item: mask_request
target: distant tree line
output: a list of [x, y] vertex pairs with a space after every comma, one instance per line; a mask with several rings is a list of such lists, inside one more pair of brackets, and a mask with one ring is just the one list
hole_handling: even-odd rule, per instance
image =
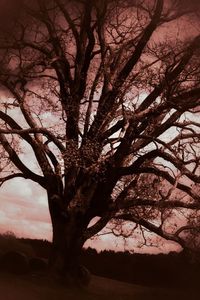
[[[122, 281], [124, 281], [136, 284], [148, 285], [169, 286], [181, 287], [185, 284], [189, 287], [198, 287], [198, 285], [200, 274], [200, 259], [190, 253], [183, 251], [179, 253], [175, 252], [171, 252], [167, 254], [162, 253], [158, 254], [153, 254], [131, 253], [127, 251], [123, 252], [116, 252], [109, 250], [105, 250], [98, 253], [95, 249], [89, 248], [84, 250], [81, 256], [81, 262], [87, 265], [92, 274], [99, 276], [106, 277]], [[23, 245], [22, 250], [27, 246], [31, 247], [35, 255], [35, 256], [47, 259], [51, 250], [51, 243], [47, 240], [16, 238], [16, 242]], [[1, 235], [0, 240], [0, 252], [3, 238]]]

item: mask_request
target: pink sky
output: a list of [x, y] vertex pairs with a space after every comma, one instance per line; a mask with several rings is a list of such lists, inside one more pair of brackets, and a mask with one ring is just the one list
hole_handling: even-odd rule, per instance
[[[52, 232], [51, 223], [48, 208], [47, 200], [45, 191], [38, 185], [28, 180], [18, 178], [6, 183], [1, 187], [0, 194], [0, 232], [3, 233], [10, 231], [14, 232], [17, 236], [22, 237], [34, 238], [51, 240]], [[180, 248], [172, 242], [165, 242], [159, 239], [157, 248], [153, 247], [155, 246], [139, 248], [141, 241], [140, 236], [136, 234], [134, 239], [127, 241], [126, 246], [122, 240], [114, 238], [110, 235], [104, 235], [100, 238], [89, 241], [85, 244], [93, 247], [97, 246], [99, 250], [107, 249], [118, 250], [129, 249], [138, 252], [167, 252], [171, 250], [177, 250]], [[156, 242], [156, 238], [154, 235], [154, 245]]]
[[1, 187], [0, 216], [0, 231], [3, 232], [8, 231], [12, 231], [18, 236], [38, 238], [47, 239], [51, 239], [51, 229], [50, 220], [46, 198], [45, 191], [38, 185], [33, 183], [28, 180], [19, 179], [15, 179], [11, 181], [6, 183]]

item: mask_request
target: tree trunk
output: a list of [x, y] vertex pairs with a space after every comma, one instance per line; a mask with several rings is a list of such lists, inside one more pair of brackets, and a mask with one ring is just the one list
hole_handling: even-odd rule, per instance
[[52, 249], [51, 254], [49, 260], [49, 265], [51, 273], [55, 274], [60, 277], [60, 279], [70, 285], [87, 285], [90, 279], [89, 272], [80, 263], [80, 256], [84, 242], [83, 235], [84, 231], [87, 226], [87, 222], [86, 224], [83, 213], [77, 211], [76, 208], [69, 210], [67, 208], [67, 199], [63, 198], [62, 188], [57, 184], [55, 178], [49, 181], [47, 192], [48, 196], [49, 209], [52, 223], [53, 234], [52, 245]]
[[89, 272], [86, 268], [81, 265], [80, 260], [80, 256], [84, 242], [83, 242], [81, 229], [77, 219], [72, 215], [67, 217], [62, 215], [62, 218], [54, 219], [52, 223], [53, 227], [53, 233], [52, 250], [51, 255], [49, 261], [49, 265], [50, 269], [53, 273], [58, 275], [61, 280], [68, 285], [80, 285], [78, 286], [88, 285], [90, 280], [90, 276]]

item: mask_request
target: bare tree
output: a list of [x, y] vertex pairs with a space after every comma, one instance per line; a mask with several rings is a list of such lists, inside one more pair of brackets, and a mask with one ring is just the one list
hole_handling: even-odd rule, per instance
[[[10, 161], [10, 166], [5, 171], [10, 173], [1, 177], [1, 183], [16, 177], [20, 177], [32, 180], [46, 189], [53, 231], [53, 250], [50, 259], [50, 267], [65, 276], [77, 279], [80, 275], [78, 258], [85, 241], [103, 229], [110, 220], [132, 222], [166, 239], [185, 245], [181, 233], [184, 229], [182, 224], [175, 230], [168, 226], [167, 212], [173, 211], [174, 217], [181, 211], [189, 213], [200, 209], [200, 197], [192, 187], [192, 181], [199, 185], [199, 147], [200, 125], [198, 121], [200, 100], [200, 37], [198, 29], [190, 28], [189, 34], [180, 32], [177, 28], [188, 25], [191, 17], [196, 25], [195, 13], [187, 7], [180, 6], [180, 1], [164, 1], [76, 0], [72, 1], [56, 0], [49, 1], [36, 0], [34, 1], [16, 1], [14, 10], [8, 9], [2, 22], [0, 36], [0, 82], [2, 92], [0, 118], [1, 122], [0, 141], [5, 160]], [[35, 170], [29, 168], [20, 155], [24, 147], [31, 148], [38, 166]], [[168, 188], [165, 192], [157, 187], [162, 180], [168, 182]], [[142, 192], [148, 181], [148, 176], [153, 179], [151, 190]], [[180, 190], [184, 195], [177, 199], [174, 195], [174, 190]], [[90, 221], [98, 216], [98, 221], [90, 226]]]

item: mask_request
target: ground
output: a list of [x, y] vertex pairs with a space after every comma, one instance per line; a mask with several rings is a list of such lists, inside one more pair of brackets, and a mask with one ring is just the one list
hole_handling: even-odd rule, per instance
[[70, 289], [41, 277], [32, 275], [27, 277], [18, 276], [0, 273], [0, 299], [3, 300], [58, 300], [103, 300], [152, 300], [185, 300], [187, 299], [194, 300], [198, 299], [200, 291], [188, 290], [183, 287], [182, 289], [150, 287], [135, 285], [100, 277], [94, 276], [88, 289]]

